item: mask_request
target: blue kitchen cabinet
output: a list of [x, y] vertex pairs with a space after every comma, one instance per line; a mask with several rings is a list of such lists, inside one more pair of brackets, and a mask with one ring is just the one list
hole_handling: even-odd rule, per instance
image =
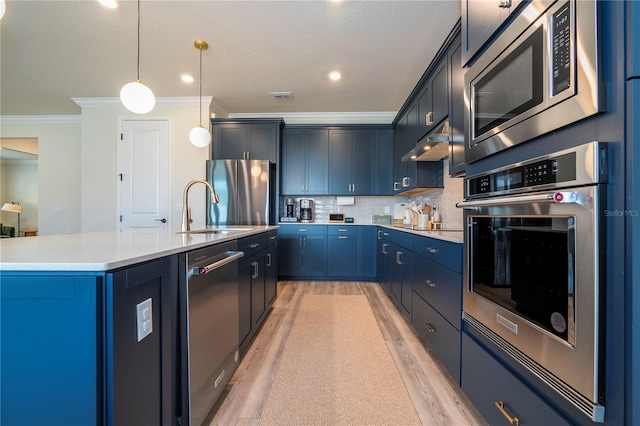
[[101, 315], [96, 315], [96, 310], [103, 304], [102, 274], [58, 273], [16, 273], [2, 271], [0, 279], [0, 326], [1, 360], [0, 381], [2, 385], [0, 423], [8, 425], [67, 425], [72, 424], [85, 425], [102, 423], [103, 402], [101, 352], [101, 331], [104, 323]]
[[411, 324], [426, 345], [447, 370], [458, 385], [460, 382], [460, 370], [461, 342], [460, 331], [455, 328], [437, 311], [426, 301], [414, 292], [411, 301], [412, 305], [411, 312]]
[[305, 279], [323, 277], [327, 276], [327, 225], [300, 225], [281, 225], [278, 231], [278, 272], [279, 276], [289, 278]]
[[[171, 425], [177, 413], [177, 393], [179, 388], [177, 358], [177, 319], [178, 313], [177, 256], [171, 256], [106, 273], [105, 311], [105, 358], [106, 414], [107, 424], [115, 425], [130, 424], [144, 424]], [[151, 298], [151, 318], [153, 331], [139, 341], [137, 329], [137, 305]]]
[[358, 226], [357, 268], [357, 278], [360, 280], [375, 280], [377, 277], [377, 232], [378, 228], [374, 226]]
[[[509, 419], [518, 419], [519, 424], [544, 425], [567, 425], [572, 424], [542, 399], [530, 388], [495, 358], [474, 339], [465, 333], [462, 333], [461, 348], [462, 357], [461, 374], [461, 387], [488, 423], [492, 425], [510, 424]], [[497, 405], [503, 404], [502, 411]]]
[[286, 127], [283, 133], [282, 150], [282, 195], [328, 195], [329, 130], [321, 128], [306, 128]]
[[400, 308], [402, 314], [408, 317], [411, 307], [411, 265], [413, 257], [411, 250], [411, 234], [404, 232], [381, 227], [378, 237], [383, 243], [380, 247], [382, 257], [380, 267], [382, 270], [378, 273], [383, 276], [387, 281], [388, 294], [391, 298]]
[[267, 249], [265, 253], [265, 303], [270, 307], [276, 299], [277, 295], [278, 267], [278, 256], [277, 231], [274, 230], [267, 233]]
[[390, 249], [390, 244], [386, 237], [389, 235], [385, 228], [378, 228], [377, 233], [377, 271], [378, 279], [387, 293], [388, 295], [391, 290], [391, 274], [393, 259]]
[[238, 249], [246, 254], [238, 264], [239, 324], [240, 354], [245, 354], [252, 339], [263, 322], [275, 296], [275, 290], [273, 280], [273, 274], [278, 272], [273, 270], [274, 255], [273, 248], [274, 243], [272, 239], [273, 231], [262, 233], [239, 239], [238, 244]]
[[381, 130], [376, 130], [376, 164], [374, 169], [376, 174], [374, 195], [394, 195], [394, 167], [393, 128]]
[[464, 174], [466, 163], [465, 159], [464, 126], [465, 103], [464, 102], [464, 70], [462, 66], [462, 57], [461, 37], [457, 36], [449, 49], [448, 55], [449, 67], [450, 91], [449, 114], [449, 120], [451, 136], [449, 147], [449, 176], [459, 176]]
[[492, 38], [504, 25], [512, 14], [516, 13], [519, 5], [526, 0], [462, 0], [461, 5], [462, 27], [462, 55], [463, 65], [468, 64], [474, 57]]
[[424, 84], [421, 92], [418, 96], [417, 104], [418, 108], [417, 118], [418, 122], [415, 142], [431, 131], [447, 117], [449, 112], [449, 96], [448, 73], [448, 62], [447, 58], [443, 58], [438, 64], [430, 77]]
[[282, 130], [284, 123], [282, 119], [237, 119], [211, 118], [212, 128], [212, 159], [244, 159], [267, 160], [277, 164], [279, 159], [279, 150]]
[[377, 148], [376, 129], [334, 129], [329, 131], [329, 166], [330, 170], [329, 177], [329, 193], [333, 195], [375, 195], [376, 169], [375, 171]]
[[352, 278], [357, 275], [358, 226], [341, 226], [329, 226], [328, 233], [328, 275], [332, 277], [339, 277], [345, 279]]
[[[170, 425], [178, 415], [177, 405], [177, 299], [178, 284], [176, 256], [168, 257], [109, 272], [17, 272], [2, 271], [0, 281], [0, 323], [1, 365], [0, 378], [2, 385], [0, 423], [10, 425], [46, 425], [141, 424]], [[152, 333], [141, 340], [137, 339], [136, 305], [150, 298], [152, 302]]]
[[413, 236], [413, 243], [414, 261], [412, 265], [412, 299], [411, 324], [425, 343], [442, 363], [456, 382], [460, 384], [460, 362], [462, 302], [462, 245], [431, 238], [419, 236]]

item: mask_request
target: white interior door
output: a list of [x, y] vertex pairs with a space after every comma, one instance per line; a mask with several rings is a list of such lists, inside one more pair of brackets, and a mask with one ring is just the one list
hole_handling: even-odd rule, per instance
[[121, 138], [119, 146], [120, 172], [118, 177], [120, 186], [120, 210], [119, 221], [121, 230], [133, 228], [167, 227], [170, 222], [170, 202], [169, 137], [169, 120], [123, 120]]

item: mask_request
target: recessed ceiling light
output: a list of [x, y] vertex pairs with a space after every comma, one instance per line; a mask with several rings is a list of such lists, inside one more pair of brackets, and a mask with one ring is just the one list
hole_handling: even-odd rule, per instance
[[115, 0], [98, 0], [99, 2], [99, 3], [108, 8], [117, 8], [118, 6], [117, 1]]
[[188, 74], [182, 74], [180, 77], [182, 81], [188, 83], [192, 83], [195, 81], [193, 76], [192, 76]]
[[334, 81], [340, 80], [342, 76], [343, 75], [339, 72], [337, 71], [333, 71], [328, 74], [330, 79]]

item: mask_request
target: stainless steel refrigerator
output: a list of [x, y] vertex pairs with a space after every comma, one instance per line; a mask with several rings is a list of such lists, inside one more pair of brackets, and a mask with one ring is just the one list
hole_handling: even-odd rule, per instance
[[207, 160], [207, 180], [212, 183], [219, 198], [219, 204], [210, 204], [210, 195], [207, 191], [207, 226], [236, 225], [262, 225], [275, 224], [275, 165], [265, 160]]

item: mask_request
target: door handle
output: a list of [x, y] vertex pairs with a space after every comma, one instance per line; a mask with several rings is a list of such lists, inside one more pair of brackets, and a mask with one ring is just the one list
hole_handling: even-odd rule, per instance
[[160, 219], [156, 219], [155, 221], [158, 221], [162, 223], [166, 223], [168, 221], [164, 218]]
[[252, 275], [252, 279], [254, 279], [258, 278], [259, 274], [258, 262], [252, 262], [252, 266], [254, 269], [254, 271]]
[[502, 401], [495, 401], [495, 405], [503, 415], [508, 421], [510, 424], [518, 426], [519, 422], [518, 418], [514, 416], [513, 417], [509, 415], [504, 407], [504, 402]]
[[428, 332], [431, 333], [435, 333], [436, 331], [434, 327], [430, 324], [429, 323], [425, 323], [424, 325]]
[[266, 255], [267, 259], [267, 263], [266, 265], [267, 267], [271, 267], [272, 265], [272, 257], [271, 253], [267, 253]]
[[429, 126], [433, 124], [433, 112], [428, 112], [426, 115], [426, 125]]

